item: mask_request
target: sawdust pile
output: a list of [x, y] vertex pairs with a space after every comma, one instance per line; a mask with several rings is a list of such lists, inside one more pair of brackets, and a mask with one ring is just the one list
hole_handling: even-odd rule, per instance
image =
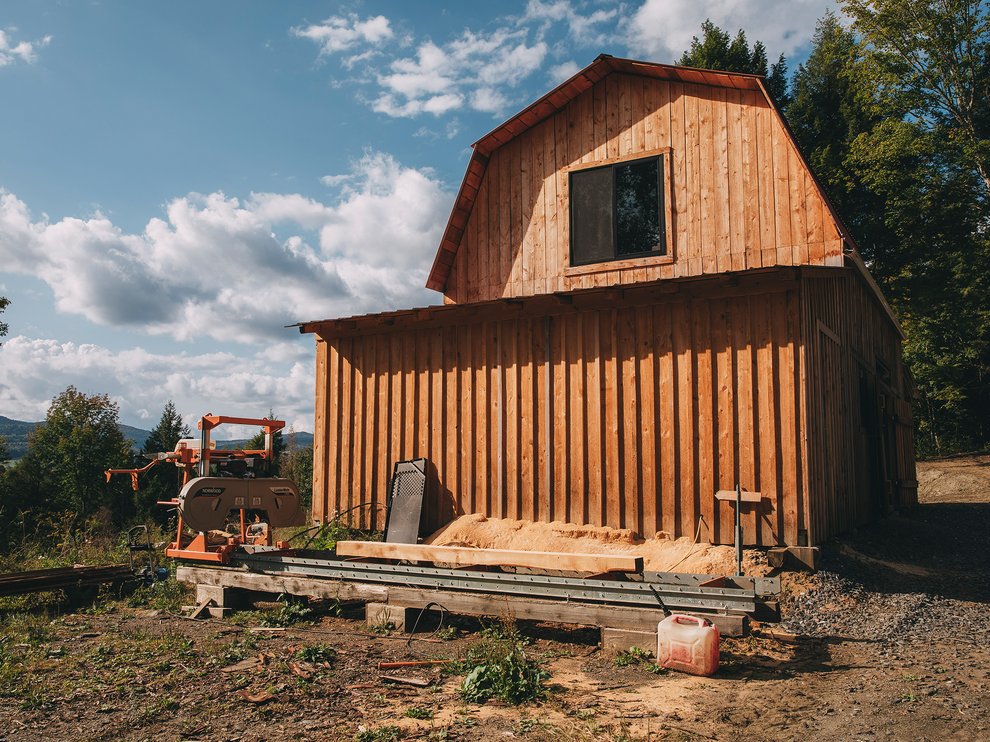
[[[735, 574], [735, 552], [733, 547], [696, 543], [689, 537], [670, 539], [663, 532], [651, 539], [644, 539], [632, 530], [572, 524], [556, 521], [550, 523], [491, 518], [478, 514], [468, 514], [455, 519], [428, 538], [427, 543], [440, 546], [459, 546], [483, 548], [592, 554], [610, 553], [644, 557], [644, 570], [705, 574], [729, 576]], [[744, 573], [751, 575], [765, 575], [768, 571], [765, 558], [759, 551], [745, 550], [743, 563]]]

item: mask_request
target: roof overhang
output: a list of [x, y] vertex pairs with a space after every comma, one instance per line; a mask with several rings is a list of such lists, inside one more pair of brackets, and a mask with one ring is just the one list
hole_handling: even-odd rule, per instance
[[721, 296], [785, 290], [796, 285], [801, 278], [838, 276], [850, 272], [853, 268], [838, 266], [776, 266], [743, 271], [665, 279], [633, 284], [591, 288], [514, 298], [504, 298], [464, 304], [447, 304], [334, 319], [317, 320], [293, 325], [303, 334], [315, 334], [325, 340], [336, 338], [426, 329], [475, 322], [502, 320], [526, 316], [548, 316], [586, 310], [611, 308], [620, 305], [647, 305], [659, 302], [699, 296]]

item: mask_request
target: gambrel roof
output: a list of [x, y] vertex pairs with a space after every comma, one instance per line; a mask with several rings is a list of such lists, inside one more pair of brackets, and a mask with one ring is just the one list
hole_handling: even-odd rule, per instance
[[448, 281], [493, 153], [563, 109], [571, 102], [613, 73], [668, 82], [747, 92], [764, 100], [779, 122], [785, 138], [808, 175], [813, 189], [824, 204], [824, 210], [845, 246], [846, 259], [860, 272], [876, 294], [886, 313], [893, 319], [893, 315], [858, 255], [854, 242], [828, 198], [823, 188], [801, 154], [786, 121], [767, 90], [762, 77], [756, 75], [707, 70], [646, 62], [601, 55], [587, 67], [482, 137], [472, 145], [472, 154], [439, 245], [426, 287], [442, 292], [446, 290]]

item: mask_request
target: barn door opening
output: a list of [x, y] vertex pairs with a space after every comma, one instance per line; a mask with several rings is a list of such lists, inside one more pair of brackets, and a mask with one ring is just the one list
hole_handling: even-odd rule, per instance
[[885, 484], [886, 476], [881, 431], [880, 401], [878, 397], [876, 379], [863, 365], [857, 363], [859, 379], [859, 440], [857, 468], [857, 488], [867, 495], [866, 500], [869, 504], [869, 515], [871, 519], [878, 517], [885, 511]]
[[819, 330], [818, 341], [820, 369], [820, 448], [819, 457], [823, 488], [825, 519], [829, 522], [825, 532], [833, 532], [841, 528], [844, 499], [845, 448], [842, 437], [842, 425], [845, 418], [843, 406], [844, 379], [841, 342], [837, 335], [819, 321], [818, 326]]

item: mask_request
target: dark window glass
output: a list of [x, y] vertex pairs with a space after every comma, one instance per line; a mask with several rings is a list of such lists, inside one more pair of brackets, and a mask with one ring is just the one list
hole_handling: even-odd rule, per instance
[[571, 177], [572, 259], [573, 264], [582, 264], [606, 261], [614, 258], [612, 246], [613, 232], [612, 194], [613, 190], [611, 167], [604, 167], [574, 172]]
[[615, 215], [616, 227], [615, 258], [657, 251], [661, 248], [661, 240], [659, 198], [659, 159], [615, 165]]
[[661, 198], [662, 159], [655, 157], [573, 172], [570, 178], [571, 265], [579, 265], [632, 257], [664, 253], [665, 240]]

